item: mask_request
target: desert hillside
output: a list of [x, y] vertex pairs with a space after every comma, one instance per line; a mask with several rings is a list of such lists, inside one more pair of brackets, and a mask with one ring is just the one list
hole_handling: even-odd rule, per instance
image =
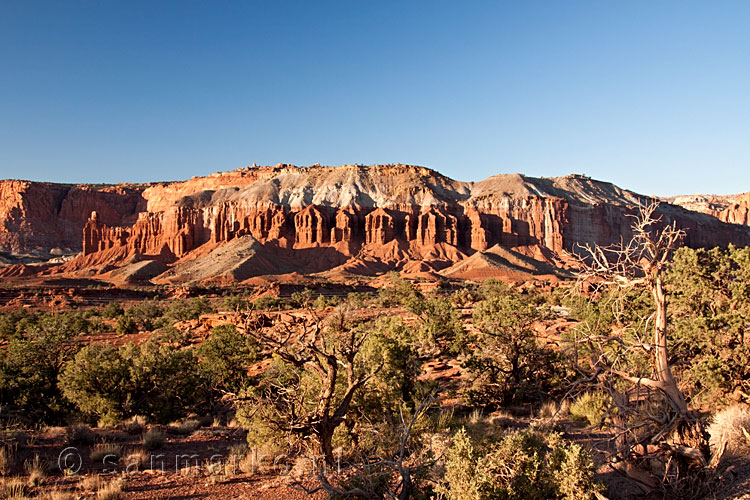
[[679, 196], [664, 199], [665, 201], [678, 205], [690, 210], [708, 214], [716, 217], [725, 222], [744, 225], [750, 225], [750, 192], [746, 193], [734, 195], [706, 195], [702, 194]]
[[[273, 167], [250, 167], [177, 182], [111, 186], [65, 185], [20, 181], [0, 181], [0, 246], [3, 250], [4, 276], [55, 275], [61, 274], [140, 282], [179, 283], [213, 280], [240, 282], [256, 276], [296, 273], [335, 276], [379, 274], [389, 270], [433, 275], [446, 274], [456, 278], [498, 277], [510, 273], [563, 274], [568, 253], [587, 244], [609, 245], [630, 237], [631, 217], [639, 205], [653, 200], [613, 185], [578, 175], [553, 178], [535, 178], [517, 174], [500, 174], [476, 183], [455, 181], [425, 167], [402, 165], [347, 165], [338, 167], [277, 165]], [[681, 198], [662, 203], [659, 213], [664, 223], [676, 222], [686, 233], [685, 244], [693, 248], [750, 244], [746, 197], [703, 205]], [[507, 255], [498, 259], [498, 248]]]

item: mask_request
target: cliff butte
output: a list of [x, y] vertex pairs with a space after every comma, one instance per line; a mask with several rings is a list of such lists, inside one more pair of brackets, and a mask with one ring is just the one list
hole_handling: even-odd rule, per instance
[[[586, 244], [610, 245], [630, 236], [630, 225], [639, 205], [655, 200], [578, 174], [555, 178], [536, 178], [515, 174], [499, 174], [479, 182], [458, 182], [425, 167], [403, 165], [296, 166], [282, 164], [272, 167], [249, 167], [179, 182], [107, 185], [70, 185], [12, 180], [0, 181], [0, 276], [10, 279], [56, 277], [94, 278], [114, 282], [169, 284], [209, 282], [233, 283], [271, 276], [317, 275], [329, 278], [380, 274], [393, 270], [416, 276], [470, 279], [565, 275], [570, 252]], [[658, 210], [664, 223], [674, 222], [686, 231], [685, 244], [694, 248], [750, 244], [750, 193], [733, 197], [695, 195], [664, 200]]]

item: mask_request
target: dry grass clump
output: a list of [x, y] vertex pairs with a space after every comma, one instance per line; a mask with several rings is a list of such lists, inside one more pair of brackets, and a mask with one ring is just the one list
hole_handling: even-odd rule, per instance
[[3, 482], [0, 488], [0, 497], [12, 500], [19, 500], [27, 498], [26, 495], [26, 485], [22, 479], [18, 478], [13, 478]]
[[100, 487], [97, 492], [97, 500], [119, 500], [124, 498], [123, 492], [124, 488], [124, 481], [120, 479], [116, 479]]
[[56, 441], [64, 437], [66, 433], [66, 428], [58, 426], [47, 426], [42, 429], [41, 438]]
[[125, 421], [122, 425], [123, 430], [131, 434], [139, 434], [143, 432], [147, 423], [146, 417], [136, 415]]
[[174, 423], [169, 425], [168, 431], [175, 434], [186, 435], [190, 435], [202, 426], [200, 420], [196, 419], [188, 419], [183, 421]]
[[294, 459], [289, 475], [294, 479], [299, 481], [306, 477], [312, 476], [315, 471], [316, 465], [313, 459], [307, 456], [299, 456]]
[[28, 485], [32, 487], [36, 487], [42, 485], [47, 476], [48, 465], [37, 453], [32, 460], [28, 460], [24, 463], [24, 467], [29, 477], [27, 481]]
[[548, 400], [543, 403], [540, 408], [538, 412], [537, 417], [543, 419], [550, 419], [555, 417], [558, 411], [558, 405], [553, 400]]
[[105, 443], [98, 443], [91, 448], [90, 457], [94, 462], [98, 462], [102, 461], [106, 458], [119, 460], [122, 456], [122, 446], [115, 443]]
[[216, 436], [220, 436], [224, 433], [221, 428], [203, 428], [195, 431], [193, 434], [196, 438], [205, 439], [210, 439]]
[[513, 423], [515, 419], [511, 414], [506, 411], [500, 410], [494, 412], [489, 415], [484, 415], [481, 410], [475, 409], [469, 414], [463, 417], [457, 419], [453, 425], [463, 427], [474, 439], [496, 439], [503, 433], [503, 429]]
[[0, 442], [4, 443], [7, 446], [21, 447], [29, 444], [33, 444], [36, 438], [28, 432], [16, 429], [5, 429], [0, 431]]
[[475, 408], [469, 415], [467, 419], [467, 423], [472, 425], [476, 425], [482, 423], [484, 419], [483, 411], [479, 408]]
[[82, 477], [84, 478], [79, 482], [79, 488], [85, 492], [93, 492], [98, 490], [102, 487], [102, 482], [100, 476], [96, 475]]
[[239, 470], [246, 474], [253, 474], [259, 471], [260, 464], [254, 453], [249, 453], [237, 461], [237, 466]]
[[561, 404], [559, 404], [553, 400], [545, 401], [541, 406], [538, 412], [538, 418], [543, 419], [560, 419], [569, 415], [571, 404], [570, 400], [565, 399]]
[[191, 464], [188, 462], [186, 462], [185, 465], [179, 468], [178, 474], [182, 477], [199, 476], [200, 468], [198, 464]]
[[103, 441], [110, 441], [120, 442], [129, 440], [131, 437], [130, 433], [124, 431], [116, 430], [110, 430], [105, 432], [101, 432], [101, 437]]
[[229, 458], [234, 457], [238, 459], [246, 456], [250, 451], [247, 443], [235, 443], [229, 447], [228, 452]]
[[496, 426], [507, 426], [514, 422], [515, 420], [514, 416], [510, 412], [503, 410], [497, 410], [489, 415], [488, 420], [489, 423]]
[[245, 462], [250, 454], [250, 450], [247, 443], [237, 443], [230, 446], [227, 453], [228, 457], [225, 466], [225, 474], [229, 476], [236, 474], [238, 470], [245, 472], [245, 468], [251, 464], [240, 465]]
[[726, 445], [725, 453], [729, 456], [750, 456], [750, 408], [739, 405], [732, 405], [716, 413], [713, 417], [708, 429], [710, 436], [710, 445], [714, 450], [719, 451]]
[[7, 476], [11, 473], [13, 468], [15, 464], [15, 453], [13, 448], [6, 446], [2, 446], [0, 449], [0, 476]]
[[456, 422], [456, 414], [452, 406], [450, 410], [443, 410], [437, 413], [434, 418], [434, 429], [439, 430], [447, 429], [452, 427]]
[[152, 428], [142, 436], [142, 444], [145, 449], [150, 451], [158, 449], [162, 447], [165, 442], [165, 438], [163, 433], [157, 429]]
[[127, 453], [125, 453], [123, 461], [124, 461], [125, 467], [129, 469], [134, 466], [138, 469], [144, 468], [149, 465], [150, 457], [150, 453], [146, 450], [141, 448], [129, 450]]
[[224, 462], [209, 459], [204, 462], [203, 466], [208, 476], [219, 476], [225, 474], [224, 466]]
[[66, 428], [65, 433], [65, 443], [69, 445], [85, 445], [92, 444], [96, 438], [96, 434], [87, 426], [83, 424], [78, 424]]
[[43, 498], [46, 500], [74, 500], [76, 496], [71, 493], [59, 490], [55, 490], [50, 492]]

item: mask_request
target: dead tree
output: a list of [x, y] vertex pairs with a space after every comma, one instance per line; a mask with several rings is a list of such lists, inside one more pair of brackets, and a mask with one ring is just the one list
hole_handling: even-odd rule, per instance
[[[269, 405], [273, 408], [271, 422], [277, 429], [303, 438], [314, 437], [317, 442], [317, 452], [329, 465], [334, 463], [332, 440], [334, 432], [338, 426], [345, 422], [353, 397], [381, 367], [360, 367], [357, 361], [359, 352], [367, 337], [366, 331], [362, 331], [348, 321], [346, 311], [339, 309], [331, 317], [323, 318], [312, 308], [308, 306], [305, 319], [295, 324], [281, 320], [270, 326], [255, 323], [251, 314], [246, 317], [244, 331], [285, 363], [301, 375], [290, 385], [279, 385], [270, 381], [262, 382], [253, 398], [256, 405]], [[308, 387], [304, 386], [303, 375], [312, 375], [317, 383], [316, 395], [310, 396]]]
[[[699, 416], [690, 410], [672, 372], [667, 334], [668, 320], [667, 312], [668, 296], [663, 280], [664, 272], [671, 261], [673, 252], [680, 244], [685, 233], [674, 224], [664, 224], [656, 216], [657, 203], [641, 207], [632, 227], [633, 235], [629, 242], [612, 247], [586, 246], [579, 262], [578, 283], [601, 289], [617, 289], [616, 296], [623, 297], [628, 289], [645, 289], [651, 297], [655, 313], [641, 322], [646, 331], [630, 340], [616, 332], [608, 335], [590, 334], [576, 340], [576, 350], [588, 354], [587, 380], [595, 384], [595, 389], [607, 392], [613, 402], [609, 417], [616, 430], [616, 452], [610, 461], [612, 466], [638, 483], [644, 491], [676, 494], [685, 497], [700, 495], [711, 472], [707, 433]], [[650, 359], [650, 373], [636, 373], [624, 360], [635, 353]]]

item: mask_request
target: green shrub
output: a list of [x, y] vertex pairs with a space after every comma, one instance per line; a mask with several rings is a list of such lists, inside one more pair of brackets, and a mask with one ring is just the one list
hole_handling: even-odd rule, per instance
[[390, 286], [381, 287], [378, 291], [378, 299], [381, 306], [386, 307], [405, 306], [413, 301], [423, 299], [422, 294], [416, 289], [412, 283], [404, 279], [396, 272], [391, 272], [388, 276], [391, 282]]
[[221, 309], [227, 311], [247, 311], [252, 309], [252, 305], [246, 296], [240, 295], [231, 295], [224, 298], [221, 304]]
[[133, 317], [121, 315], [118, 318], [116, 322], [115, 331], [120, 334], [132, 334], [138, 332], [138, 324]]
[[77, 321], [81, 316], [44, 314], [25, 324], [22, 333], [12, 338], [6, 348], [0, 350], [0, 402], [6, 415], [11, 415], [21, 421], [37, 424], [44, 423], [48, 424], [61, 423], [72, 408], [61, 394], [57, 384], [57, 379], [65, 363], [73, 357], [81, 345], [74, 340], [83, 330], [76, 329], [83, 324]]
[[355, 309], [363, 307], [369, 302], [369, 298], [366, 294], [362, 293], [354, 292], [349, 292], [345, 300], [346, 304]]
[[746, 391], [747, 381], [750, 377], [750, 345], [747, 341], [747, 326], [750, 320], [750, 247], [736, 248], [730, 245], [727, 249], [715, 248], [711, 250], [682, 248], [677, 251], [666, 277], [666, 284], [670, 292], [669, 318], [673, 327], [671, 356], [682, 361], [677, 367], [676, 373], [686, 394], [694, 405], [700, 405], [707, 409], [715, 410], [715, 402], [742, 391]]
[[569, 410], [571, 417], [575, 420], [587, 422], [590, 425], [597, 425], [601, 423], [604, 418], [607, 411], [610, 406], [610, 400], [607, 395], [600, 393], [585, 392], [572, 403]]
[[558, 434], [529, 428], [508, 433], [500, 441], [484, 445], [474, 444], [463, 429], [456, 434], [447, 454], [444, 479], [436, 490], [448, 500], [488, 500], [492, 499], [513, 500], [590, 500], [601, 487], [594, 479], [595, 469], [591, 457], [579, 444], [565, 442]]
[[253, 303], [253, 309], [258, 310], [278, 310], [289, 309], [291, 306], [291, 304], [282, 298], [268, 295], [257, 298]]
[[94, 345], [84, 348], [65, 368], [58, 383], [66, 398], [77, 406], [79, 410], [98, 419], [105, 424], [112, 424], [124, 418], [138, 414], [144, 415], [157, 422], [168, 422], [181, 417], [204, 401], [203, 384], [199, 375], [197, 358], [194, 349], [176, 344], [166, 337], [155, 336], [139, 346], [129, 343], [119, 348], [108, 346]]
[[411, 405], [419, 396], [421, 388], [418, 379], [421, 365], [417, 351], [418, 341], [414, 339], [412, 331], [406, 326], [400, 316], [382, 317], [369, 326], [372, 330], [362, 348], [362, 363], [373, 367], [382, 366], [370, 381], [368, 390], [363, 392], [358, 403], [368, 415], [385, 416], [384, 407], [391, 408], [396, 412], [404, 403]]
[[130, 376], [132, 391], [129, 401], [135, 402], [127, 408], [130, 415], [141, 414], [156, 422], [168, 422], [181, 417], [190, 411], [195, 409], [195, 405], [204, 401], [203, 385], [199, 377], [197, 360], [194, 349], [168, 343], [157, 337], [152, 337], [149, 341], [138, 346], [127, 344], [121, 348], [123, 357], [130, 363]]
[[305, 289], [301, 291], [293, 292], [290, 297], [290, 300], [293, 305], [300, 308], [306, 307], [312, 304], [315, 292], [309, 288], [305, 288]]
[[317, 309], [325, 309], [326, 307], [338, 305], [339, 301], [336, 297], [327, 297], [323, 295], [318, 295], [318, 297], [313, 301], [312, 306]]
[[35, 313], [25, 309], [20, 309], [5, 313], [0, 315], [0, 338], [8, 340], [14, 337], [22, 336], [26, 329], [24, 325], [34, 324], [36, 320], [36, 315]]
[[442, 482], [436, 490], [448, 500], [480, 500], [484, 498], [481, 491], [481, 482], [478, 477], [477, 472], [478, 453], [465, 430], [461, 428], [453, 437], [453, 441], [446, 454], [445, 474]]
[[484, 299], [477, 303], [473, 312], [473, 321], [476, 331], [469, 339], [468, 356], [464, 364], [472, 376], [472, 384], [468, 391], [470, 402], [480, 406], [502, 406], [544, 399], [553, 391], [558, 383], [565, 375], [565, 369], [560, 355], [537, 340], [534, 324], [547, 318], [550, 311], [541, 303], [544, 298], [532, 293], [523, 293], [501, 283], [488, 282], [479, 290]]
[[300, 371], [284, 363], [278, 356], [274, 356], [270, 364], [263, 374], [257, 385], [247, 385], [239, 394], [236, 417], [241, 427], [247, 430], [246, 440], [251, 449], [256, 449], [259, 454], [271, 457], [287, 452], [297, 444], [295, 436], [286, 432], [278, 426], [280, 410], [275, 404], [273, 391], [285, 388], [295, 388], [301, 397], [309, 398], [315, 393], [314, 378], [304, 376]]
[[279, 429], [271, 420], [276, 416], [269, 406], [264, 405], [253, 411], [249, 406], [240, 406], [237, 413], [237, 419], [241, 427], [248, 430], [246, 437], [248, 448], [256, 451], [259, 461], [264, 457], [272, 459], [276, 456], [286, 454], [295, 449], [297, 444], [293, 437]]
[[422, 298], [415, 296], [408, 300], [406, 304], [407, 309], [418, 317], [420, 322], [417, 332], [423, 348], [434, 352], [443, 353], [449, 352], [456, 353], [465, 345], [466, 339], [462, 319], [449, 297], [430, 297]]
[[64, 396], [78, 407], [82, 412], [95, 415], [103, 425], [113, 425], [126, 416], [132, 395], [131, 382], [131, 367], [118, 348], [101, 344], [92, 344], [81, 349], [67, 365], [60, 377], [59, 385]]
[[125, 312], [125, 316], [135, 322], [136, 326], [136, 331], [152, 331], [160, 326], [157, 320], [161, 318], [163, 311], [158, 302], [154, 300], [144, 300], [129, 308]]
[[233, 325], [219, 325], [212, 330], [208, 339], [199, 346], [198, 355], [200, 362], [199, 368], [202, 376], [209, 382], [212, 388], [236, 392], [240, 390], [247, 382], [247, 368], [258, 359], [259, 348], [254, 339], [248, 336], [244, 336], [238, 332]]
[[186, 301], [175, 301], [171, 302], [165, 311], [157, 326], [162, 327], [168, 327], [179, 321], [185, 321], [198, 319], [201, 315], [217, 312], [205, 298], [194, 298]]
[[119, 303], [115, 302], [110, 302], [102, 311], [102, 316], [104, 317], [113, 319], [122, 316], [125, 312], [123, 308]]

